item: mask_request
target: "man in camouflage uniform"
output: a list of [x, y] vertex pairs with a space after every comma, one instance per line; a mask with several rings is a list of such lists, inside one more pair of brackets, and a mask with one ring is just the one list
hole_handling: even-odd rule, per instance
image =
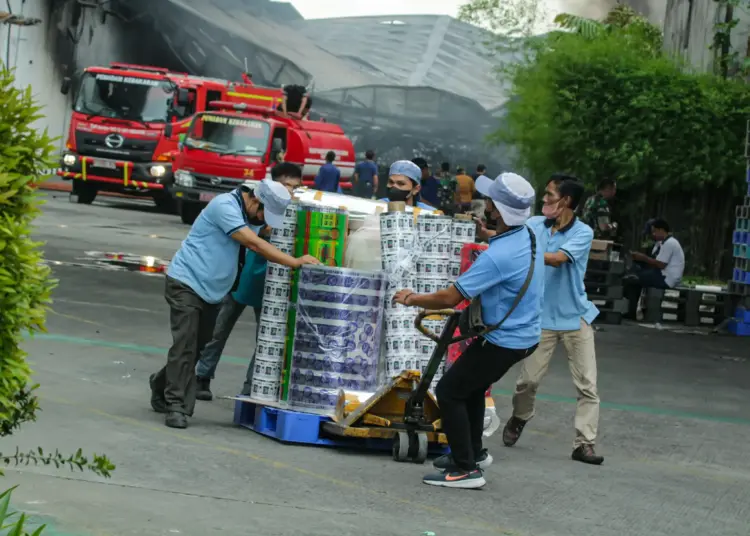
[[611, 240], [615, 237], [617, 230], [617, 224], [611, 221], [611, 216], [609, 202], [616, 194], [616, 182], [612, 179], [604, 179], [599, 183], [597, 193], [588, 199], [584, 206], [582, 220], [594, 230], [594, 239]]
[[451, 172], [449, 163], [445, 162], [441, 164], [441, 171], [437, 177], [439, 182], [438, 191], [439, 206], [437, 208], [447, 215], [453, 215], [456, 208], [456, 201], [457, 179]]

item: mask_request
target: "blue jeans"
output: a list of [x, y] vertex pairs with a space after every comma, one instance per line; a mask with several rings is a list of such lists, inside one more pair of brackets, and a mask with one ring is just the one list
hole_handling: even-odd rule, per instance
[[[201, 379], [213, 379], [223, 351], [230, 335], [246, 306], [236, 302], [229, 293], [222, 302], [211, 341], [205, 347], [197, 365], [196, 376]], [[255, 351], [249, 362], [243, 393], [249, 393], [255, 357]], [[256, 322], [256, 342], [258, 334], [261, 308], [257, 306], [254, 310]]]

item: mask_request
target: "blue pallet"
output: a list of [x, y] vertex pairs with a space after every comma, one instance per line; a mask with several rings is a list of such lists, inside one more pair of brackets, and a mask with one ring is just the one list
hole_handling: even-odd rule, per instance
[[[360, 438], [348, 438], [329, 435], [324, 435], [321, 427], [323, 423], [331, 421], [330, 417], [267, 406], [250, 401], [235, 399], [234, 416], [234, 424], [248, 429], [287, 444], [311, 445], [387, 451], [392, 451], [392, 440], [388, 439]], [[430, 455], [442, 455], [448, 451], [446, 446], [430, 444], [429, 451]]]
[[750, 308], [739, 307], [735, 310], [734, 319], [741, 323], [750, 324]]
[[733, 319], [729, 323], [727, 327], [728, 331], [733, 334], [737, 336], [750, 336], [750, 323], [741, 322]]

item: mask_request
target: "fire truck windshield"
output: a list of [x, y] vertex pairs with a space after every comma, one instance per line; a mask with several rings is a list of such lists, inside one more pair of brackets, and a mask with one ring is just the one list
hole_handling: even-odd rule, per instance
[[126, 119], [142, 122], [166, 122], [174, 94], [173, 85], [167, 81], [101, 73], [86, 73], [83, 78], [75, 105], [75, 111], [93, 116]]
[[259, 120], [208, 113], [204, 113], [195, 117], [185, 140], [186, 144], [191, 147], [227, 155], [237, 155], [260, 156], [266, 152], [269, 137], [270, 127], [268, 123]]

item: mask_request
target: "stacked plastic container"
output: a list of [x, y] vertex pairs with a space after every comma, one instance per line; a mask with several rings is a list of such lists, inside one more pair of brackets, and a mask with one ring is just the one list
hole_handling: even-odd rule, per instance
[[381, 254], [382, 266], [387, 278], [386, 300], [384, 305], [385, 323], [385, 373], [388, 380], [404, 370], [418, 370], [419, 362], [416, 346], [416, 331], [414, 327], [415, 312], [413, 308], [394, 303], [393, 298], [395, 292], [401, 289], [412, 289], [416, 291], [416, 252], [417, 245], [413, 213], [394, 211], [380, 214], [381, 244]]
[[[268, 262], [259, 329], [256, 354], [251, 385], [251, 395], [254, 400], [276, 402], [279, 398], [287, 332], [287, 317], [291, 288], [291, 279], [292, 271], [289, 267]], [[270, 242], [280, 250], [290, 255], [294, 254], [294, 244], [298, 205], [290, 204], [286, 210], [283, 226], [272, 230]]]
[[292, 345], [288, 395], [287, 400], [292, 407], [320, 413], [332, 413], [335, 409], [340, 389], [361, 392], [372, 392], [376, 390], [382, 328], [383, 304], [385, 297], [385, 275], [381, 272], [367, 272], [344, 268], [317, 266], [305, 266], [300, 269], [297, 285], [296, 320], [293, 339], [288, 343]]
[[[450, 283], [450, 274], [451, 266], [453, 219], [446, 216], [427, 215], [418, 217], [416, 222], [418, 242], [420, 246], [416, 263], [416, 292], [423, 294], [430, 294], [448, 287]], [[417, 352], [419, 361], [419, 370], [424, 373], [435, 348], [436, 343], [415, 330]], [[422, 322], [425, 327], [437, 334], [441, 334], [447, 320], [443, 317], [428, 318]], [[443, 375], [445, 363], [441, 363], [432, 383], [432, 389]]]

